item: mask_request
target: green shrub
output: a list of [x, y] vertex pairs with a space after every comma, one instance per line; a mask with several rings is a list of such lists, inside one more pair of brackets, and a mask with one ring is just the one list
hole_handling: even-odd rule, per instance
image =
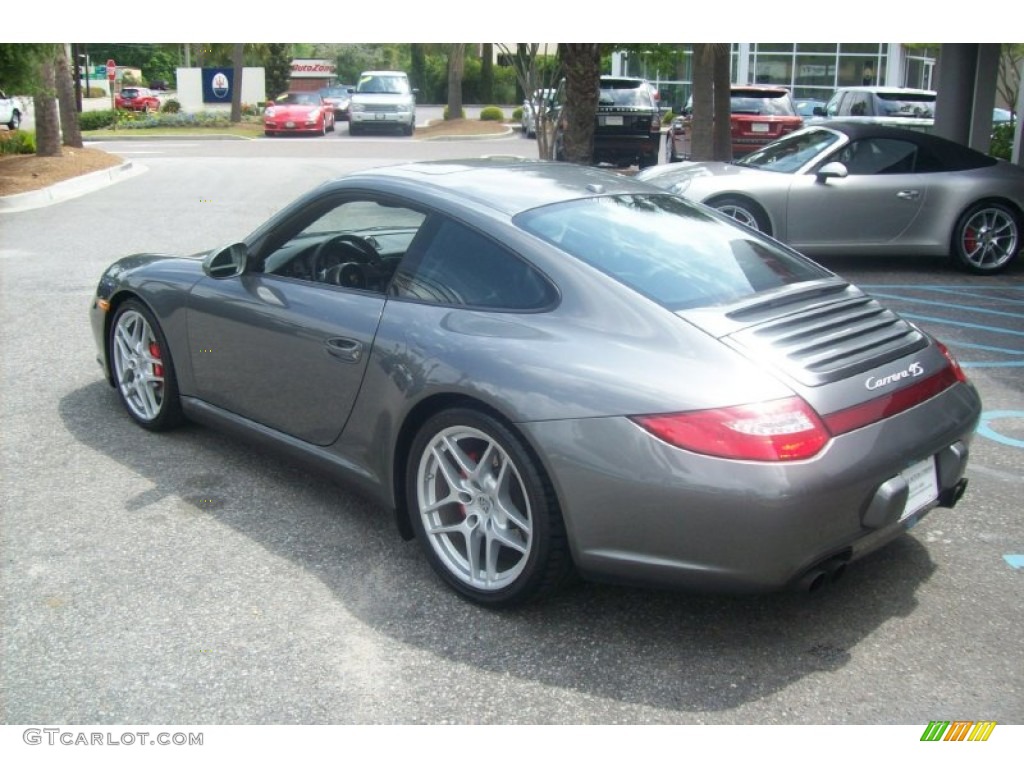
[[487, 106], [482, 109], [480, 115], [480, 121], [491, 121], [504, 122], [504, 115], [502, 110], [496, 106]]
[[523, 115], [523, 107], [517, 107], [512, 114], [512, 120], [515, 122], [521, 122]]
[[990, 146], [989, 155], [1006, 160], [1010, 160], [1013, 145], [1014, 133], [1014, 124], [1010, 123], [1004, 123], [993, 126], [992, 139]]
[[34, 154], [36, 150], [35, 135], [32, 133], [17, 130], [0, 133], [0, 155]]
[[179, 101], [175, 99], [168, 99], [161, 107], [160, 112], [167, 114], [175, 114], [181, 112], [181, 105]]
[[79, 114], [79, 126], [82, 131], [88, 131], [108, 128], [114, 125], [117, 119], [117, 110], [109, 110], [87, 111]]
[[84, 96], [88, 98], [96, 98], [106, 96], [109, 94], [103, 89], [98, 87], [91, 86], [84, 92]]
[[[446, 105], [443, 112], [443, 119], [448, 121], [449, 117], [449, 109], [447, 105]], [[464, 120], [466, 116], [465, 109], [462, 109], [460, 117]]]

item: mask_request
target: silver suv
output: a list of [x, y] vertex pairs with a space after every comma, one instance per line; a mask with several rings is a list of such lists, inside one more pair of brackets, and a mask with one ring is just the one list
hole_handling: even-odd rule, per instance
[[368, 71], [361, 74], [355, 91], [351, 94], [349, 135], [359, 135], [369, 128], [400, 128], [405, 135], [412, 135], [415, 129], [415, 91], [411, 88], [406, 73], [399, 71]]
[[17, 102], [13, 98], [9, 97], [2, 91], [0, 91], [0, 124], [4, 124], [12, 131], [17, 129], [21, 122], [21, 112]]

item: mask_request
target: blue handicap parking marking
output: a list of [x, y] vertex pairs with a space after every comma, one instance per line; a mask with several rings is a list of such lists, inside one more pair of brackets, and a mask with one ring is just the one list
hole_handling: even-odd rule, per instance
[[983, 412], [977, 430], [977, 434], [1005, 445], [1018, 448], [1024, 448], [1024, 441], [1001, 433], [992, 426], [993, 422], [1002, 420], [1015, 419], [1024, 421], [1024, 411], [1004, 410], [1000, 411], [989, 411]]
[[[967, 285], [860, 285], [875, 298], [909, 309], [898, 309], [906, 319], [929, 326], [956, 353], [962, 368], [1011, 368], [1024, 367], [1024, 286], [995, 285], [991, 286]], [[958, 317], [947, 317], [941, 313], [950, 311], [958, 313]], [[942, 333], [943, 328], [952, 332], [949, 338]], [[972, 359], [971, 352], [979, 353], [981, 358]]]

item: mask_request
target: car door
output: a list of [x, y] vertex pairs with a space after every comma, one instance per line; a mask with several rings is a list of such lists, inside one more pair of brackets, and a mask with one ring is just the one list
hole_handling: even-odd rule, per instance
[[799, 250], [839, 252], [858, 247], [883, 247], [898, 240], [920, 214], [928, 195], [929, 175], [914, 172], [918, 147], [912, 143], [898, 140], [873, 138], [853, 142], [829, 157], [826, 162], [842, 162], [848, 170], [848, 177], [819, 179], [813, 171], [795, 178], [790, 190], [787, 212], [787, 242]]
[[[302, 219], [286, 223], [284, 236], [277, 236], [266, 254], [256, 256], [257, 267], [239, 276], [224, 278], [206, 277], [195, 285], [190, 296], [188, 321], [191, 359], [197, 396], [214, 405], [304, 441], [322, 446], [332, 443], [342, 431], [360, 389], [385, 302], [385, 280], [369, 285], [365, 279], [348, 287], [333, 283], [327, 275], [352, 275], [340, 261], [331, 269], [310, 269], [310, 260], [321, 245], [358, 226], [361, 213], [366, 231], [381, 227], [381, 221], [365, 217], [372, 206], [395, 218], [403, 209], [386, 209], [368, 200], [346, 198], [309, 222]], [[411, 239], [422, 216], [414, 213], [405, 242]], [[351, 264], [360, 264], [353, 254]]]

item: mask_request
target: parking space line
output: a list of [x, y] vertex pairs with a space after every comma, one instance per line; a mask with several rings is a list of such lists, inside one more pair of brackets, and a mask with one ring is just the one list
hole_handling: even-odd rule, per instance
[[[1020, 312], [1005, 311], [982, 308], [966, 304], [960, 304], [917, 298], [913, 298], [897, 294], [889, 294], [872, 291], [871, 295], [878, 298], [882, 298], [910, 303], [920, 304], [924, 304], [932, 306], [940, 306], [946, 308], [964, 310], [977, 313], [993, 315], [1019, 319], [1022, 317]], [[991, 300], [987, 296], [985, 300]]]

